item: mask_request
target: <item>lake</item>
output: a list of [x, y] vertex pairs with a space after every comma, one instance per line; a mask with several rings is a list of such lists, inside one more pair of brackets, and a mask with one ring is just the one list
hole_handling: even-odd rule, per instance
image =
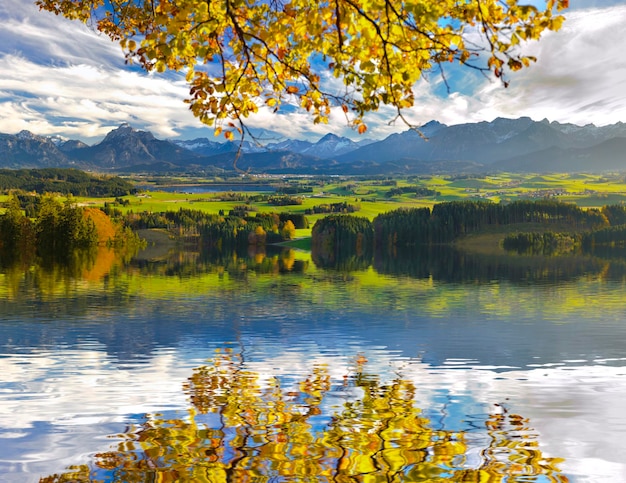
[[275, 192], [276, 188], [270, 185], [256, 184], [229, 184], [199, 183], [197, 184], [176, 184], [164, 186], [158, 185], [137, 185], [137, 189], [147, 191], [157, 191], [173, 193], [180, 193], [197, 194], [208, 193], [239, 192], [252, 193]]
[[483, 256], [449, 251], [321, 266], [307, 252], [286, 251], [230, 254], [175, 252], [155, 260], [140, 256], [125, 262], [108, 253], [80, 266], [4, 267], [0, 274], [0, 482], [127, 481], [527, 481], [626, 482], [626, 298], [626, 261], [620, 258], [509, 256]]

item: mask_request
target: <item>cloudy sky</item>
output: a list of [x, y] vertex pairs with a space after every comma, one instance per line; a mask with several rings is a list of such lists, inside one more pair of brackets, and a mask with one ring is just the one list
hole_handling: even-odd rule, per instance
[[[79, 23], [68, 21], [37, 9], [31, 0], [1, 0], [0, 5], [0, 133], [12, 133], [27, 130], [39, 135], [58, 135], [91, 143], [98, 142], [111, 130], [126, 121], [136, 128], [150, 130], [159, 138], [179, 138], [212, 137], [212, 129], [203, 127], [189, 112], [183, 101], [189, 92], [184, 80], [174, 75], [152, 75], [125, 66], [123, 56], [118, 46]], [[511, 76], [509, 88], [504, 89], [499, 82], [469, 73], [463, 77], [454, 73], [454, 86], [463, 86], [462, 90], [446, 94], [437, 75], [416, 87], [416, 107], [407, 115], [418, 126], [434, 119], [450, 125], [467, 122], [490, 121], [497, 117], [528, 116], [537, 120], [604, 125], [626, 120], [626, 0], [570, 0], [571, 7], [566, 13], [567, 20], [560, 32], [546, 34], [542, 41], [529, 46], [527, 52], [538, 57], [538, 63]], [[346, 126], [343, 115], [337, 115], [329, 125], [314, 126], [306, 113], [299, 112], [277, 115], [263, 109], [249, 120], [249, 126], [271, 129], [287, 137], [316, 139], [330, 131], [359, 140], [359, 136]], [[407, 128], [402, 124], [389, 125], [394, 112], [384, 109], [365, 118], [369, 128], [367, 137], [380, 138]]]

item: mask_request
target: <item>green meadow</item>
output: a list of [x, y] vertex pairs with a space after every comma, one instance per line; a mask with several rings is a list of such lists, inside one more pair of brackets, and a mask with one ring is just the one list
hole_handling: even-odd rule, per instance
[[[317, 206], [338, 203], [346, 203], [356, 208], [353, 214], [373, 219], [379, 214], [404, 207], [431, 207], [437, 203], [460, 200], [481, 200], [495, 202], [506, 202], [522, 199], [552, 199], [575, 204], [584, 208], [590, 208], [626, 202], [626, 176], [622, 174], [575, 174], [559, 173], [546, 175], [500, 173], [489, 175], [452, 175], [397, 177], [377, 177], [369, 179], [364, 177], [312, 177], [272, 178], [248, 176], [237, 180], [242, 191], [230, 191], [225, 193], [195, 193], [185, 192], [185, 186], [226, 182], [221, 179], [175, 178], [151, 178], [151, 189], [119, 198], [74, 197], [75, 201], [83, 206], [102, 207], [108, 202], [123, 212], [154, 212], [175, 211], [181, 208], [199, 210], [210, 213], [227, 213], [237, 206], [245, 205], [250, 213], [283, 212], [303, 214]], [[308, 192], [291, 195], [300, 199], [301, 204], [276, 206], [259, 196], [267, 193], [249, 192], [249, 185], [259, 183], [279, 187], [308, 188]], [[327, 213], [307, 214], [311, 226]], [[429, 190], [430, 195], [420, 195], [406, 190], [415, 188]], [[159, 191], [160, 187], [175, 186], [180, 187], [179, 192]], [[297, 238], [310, 236], [310, 229], [297, 230]], [[145, 186], [146, 180], [130, 177], [131, 181]], [[9, 194], [0, 195], [0, 203], [7, 200]], [[234, 195], [239, 195], [237, 200], [231, 199]], [[390, 190], [394, 190], [394, 195], [390, 196]]]
[[[129, 204], [117, 206], [122, 212], [135, 211], [145, 211], [160, 212], [182, 208], [202, 210], [211, 213], [228, 212], [237, 205], [247, 204], [251, 212], [281, 212], [302, 213], [319, 205], [345, 202], [359, 208], [354, 214], [372, 219], [380, 213], [403, 207], [430, 207], [436, 203], [467, 199], [503, 202], [519, 199], [555, 199], [576, 204], [583, 207], [600, 207], [604, 205], [626, 202], [626, 176], [618, 174], [609, 175], [587, 174], [559, 174], [541, 175], [500, 173], [496, 175], [476, 176], [427, 176], [403, 178], [374, 179], [356, 178], [339, 178], [314, 184], [313, 192], [291, 195], [301, 197], [302, 205], [275, 206], [265, 201], [253, 201], [254, 193], [246, 193], [246, 184], [242, 184], [241, 194], [252, 199], [247, 201], [222, 201], [223, 195], [219, 193], [186, 193], [182, 185], [180, 192], [157, 191], [158, 186], [154, 186], [153, 190], [123, 197]], [[414, 193], [405, 193], [389, 197], [388, 193], [392, 188], [417, 187], [436, 191], [434, 196], [419, 196]], [[94, 206], [103, 206], [105, 202], [114, 202], [114, 198], [86, 198], [76, 197], [76, 201], [82, 204]], [[300, 178], [288, 179], [264, 180], [267, 184], [297, 186], [303, 182]], [[310, 222], [314, 222], [322, 215], [309, 215]], [[207, 180], [185, 180], [189, 183], [201, 183]], [[177, 184], [184, 180], [178, 179]]]

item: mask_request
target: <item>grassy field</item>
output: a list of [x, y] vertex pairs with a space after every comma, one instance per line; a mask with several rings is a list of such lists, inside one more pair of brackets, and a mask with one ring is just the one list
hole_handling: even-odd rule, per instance
[[[372, 219], [381, 213], [404, 207], [431, 207], [436, 203], [467, 199], [504, 202], [520, 199], [555, 199], [576, 204], [586, 208], [626, 202], [626, 180], [624, 175], [568, 174], [531, 175], [500, 173], [496, 175], [482, 176], [415, 176], [407, 178], [367, 179], [343, 177], [331, 178], [256, 179], [251, 176], [248, 182], [261, 182], [265, 184], [300, 186], [313, 186], [313, 192], [301, 194], [302, 205], [274, 206], [265, 201], [250, 201], [248, 205], [250, 212], [280, 212], [303, 213], [317, 205], [346, 202], [360, 208], [354, 214]], [[159, 212], [184, 208], [200, 210], [210, 213], [229, 212], [234, 206], [245, 204], [245, 201], [222, 201], [223, 195], [218, 193], [193, 193], [177, 192], [156, 191], [156, 184], [154, 190], [123, 197], [124, 203], [116, 206], [119, 210], [138, 212], [144, 211]], [[411, 192], [389, 197], [390, 190], [403, 187], [418, 187], [433, 190], [437, 194], [430, 196], [418, 196]], [[100, 207], [106, 202], [113, 203], [115, 198], [95, 198], [75, 197], [76, 201], [82, 205]], [[311, 225], [326, 214], [307, 215]], [[8, 195], [0, 195], [0, 203], [6, 200]], [[211, 180], [185, 180], [189, 182], [206, 182]], [[182, 183], [185, 179], [175, 179], [175, 183]], [[246, 195], [244, 185], [241, 194]], [[246, 193], [251, 196], [257, 193]]]
[[[303, 205], [287, 207], [289, 211], [300, 212], [322, 203], [348, 202], [361, 204], [360, 215], [372, 218], [379, 213], [402, 206], [431, 206], [438, 202], [466, 199], [481, 199], [495, 201], [509, 201], [520, 198], [529, 199], [556, 198], [586, 206], [598, 206], [626, 201], [626, 179], [621, 175], [567, 174], [535, 175], [502, 174], [475, 177], [433, 176], [372, 180], [352, 178], [339, 179], [316, 186], [312, 193], [303, 194]], [[236, 203], [216, 201], [216, 194], [169, 193], [152, 191], [139, 196], [130, 197], [131, 209], [145, 209], [160, 211], [175, 205], [211, 211], [228, 210]], [[386, 196], [391, 189], [406, 186], [427, 188], [438, 192], [437, 196], [421, 197], [409, 194], [391, 197]], [[275, 211], [276, 207], [261, 203], [255, 205], [259, 211]]]

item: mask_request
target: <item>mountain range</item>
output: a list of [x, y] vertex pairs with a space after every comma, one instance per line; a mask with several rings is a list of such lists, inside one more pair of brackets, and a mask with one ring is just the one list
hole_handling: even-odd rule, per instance
[[469, 123], [449, 126], [432, 120], [416, 130], [408, 129], [378, 141], [367, 139], [358, 142], [329, 133], [316, 142], [267, 136], [242, 143], [240, 157], [236, 157], [240, 142], [219, 142], [205, 138], [190, 140], [159, 140], [149, 132], [135, 129], [127, 124], [123, 124], [109, 133], [100, 143], [90, 146], [80, 141], [40, 136], [24, 131], [14, 135], [0, 133], [0, 168], [72, 167], [103, 172], [190, 173], [219, 173], [237, 169], [260, 173], [341, 174], [408, 174], [498, 172], [579, 172], [626, 171], [626, 123], [618, 123], [606, 126], [562, 124], [557, 122], [537, 121], [525, 117], [514, 119], [498, 118], [490, 122]]

